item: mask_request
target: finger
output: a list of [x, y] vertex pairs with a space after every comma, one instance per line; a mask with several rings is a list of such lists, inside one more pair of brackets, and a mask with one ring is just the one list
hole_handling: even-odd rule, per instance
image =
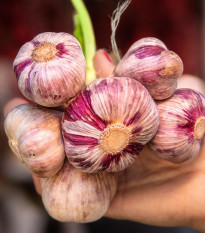
[[22, 104], [29, 103], [27, 100], [22, 98], [17, 97], [12, 99], [4, 106], [3, 112], [5, 117], [14, 107], [15, 107]]
[[204, 96], [205, 94], [205, 84], [203, 80], [195, 76], [186, 74], [184, 75], [182, 75], [178, 80], [178, 87], [176, 88], [191, 88], [191, 89], [201, 92]]
[[94, 60], [94, 67], [96, 71], [96, 74], [98, 78], [101, 77], [107, 77], [111, 76], [112, 73], [115, 67], [114, 63], [113, 63], [111, 58], [105, 50], [101, 49], [100, 49], [95, 53]]
[[34, 183], [35, 188], [37, 193], [40, 195], [42, 194], [42, 191], [40, 182], [40, 178], [34, 175], [32, 175]]

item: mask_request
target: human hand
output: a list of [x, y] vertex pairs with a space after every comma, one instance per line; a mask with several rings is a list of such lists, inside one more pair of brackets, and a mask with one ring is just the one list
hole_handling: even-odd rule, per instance
[[[198, 156], [195, 160], [179, 165], [171, 163], [167, 161], [161, 160], [154, 156], [146, 146], [142, 152], [131, 167], [120, 173], [119, 178], [118, 190], [116, 195], [111, 204], [106, 216], [112, 218], [129, 220], [160, 226], [184, 226], [193, 228], [201, 231], [205, 231], [205, 226], [204, 222], [205, 216], [205, 212], [202, 207], [205, 203], [204, 195], [205, 191], [205, 143], [204, 143]], [[205, 90], [203, 81], [193, 76], [187, 75], [183, 75], [178, 81], [178, 88], [186, 87], [187, 88], [191, 88], [199, 91], [203, 94], [205, 94]], [[102, 51], [97, 52], [95, 58], [95, 68], [99, 76], [105, 77], [112, 73], [114, 66], [110, 64], [108, 65]]]
[[203, 145], [199, 154], [195, 160], [185, 164], [176, 165], [169, 162], [158, 159], [150, 152], [148, 148], [145, 148], [133, 165], [128, 169], [123, 172], [119, 178], [118, 191], [106, 215], [108, 217], [119, 219], [124, 219], [160, 226], [186, 226], [205, 232], [205, 227], [204, 220], [205, 216], [205, 212], [203, 207], [205, 203], [204, 193], [205, 191], [205, 172], [205, 145]]
[[[204, 222], [205, 216], [205, 212], [202, 207], [205, 203], [204, 195], [205, 191], [205, 143], [204, 143], [198, 156], [195, 160], [179, 165], [171, 163], [167, 161], [161, 160], [154, 156], [146, 146], [142, 152], [131, 167], [127, 169], [120, 174], [117, 194], [111, 204], [106, 216], [111, 218], [131, 220], [133, 221], [160, 226], [184, 226], [193, 228], [201, 231], [205, 231], [205, 226]], [[178, 88], [186, 87], [187, 88], [191, 88], [199, 91], [203, 94], [205, 94], [205, 90], [203, 81], [193, 76], [187, 75], [183, 75], [178, 82]], [[103, 65], [103, 57], [100, 64], [100, 70], [106, 73], [112, 72], [113, 68], [109, 67]], [[96, 54], [96, 58], [100, 59], [100, 54]], [[96, 68], [99, 69], [98, 64], [96, 64]]]
[[[111, 218], [131, 220], [133, 221], [160, 226], [187, 226], [201, 231], [205, 231], [205, 223], [204, 225], [205, 212], [202, 207], [205, 202], [204, 194], [205, 192], [205, 145], [203, 145], [198, 157], [194, 160], [188, 163], [178, 165], [159, 159], [152, 154], [146, 146], [132, 166], [119, 174], [119, 181], [117, 193], [111, 204], [106, 216]], [[114, 66], [106, 55], [103, 50], [99, 50], [94, 58], [96, 72], [99, 77], [107, 77], [112, 73]], [[179, 87], [188, 87], [197, 89], [203, 93], [203, 82], [197, 78], [183, 77], [179, 81]], [[40, 195], [41, 191], [39, 178], [33, 176], [36, 189]]]

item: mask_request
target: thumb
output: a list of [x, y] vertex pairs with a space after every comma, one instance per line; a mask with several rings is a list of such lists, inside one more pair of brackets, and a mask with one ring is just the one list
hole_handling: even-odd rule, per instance
[[193, 75], [187, 74], [183, 74], [178, 80], [178, 84], [177, 88], [191, 88], [191, 89], [201, 92], [204, 96], [205, 94], [205, 84], [203, 80], [198, 77], [197, 77]]
[[95, 53], [94, 60], [94, 66], [96, 73], [97, 77], [107, 77], [111, 76], [113, 71], [115, 67], [115, 66], [112, 60], [106, 51], [102, 49], [100, 49]]
[[5, 115], [5, 118], [8, 113], [9, 112], [15, 107], [22, 104], [29, 103], [29, 101], [20, 97], [16, 97], [12, 99], [6, 103], [3, 109], [4, 117]]

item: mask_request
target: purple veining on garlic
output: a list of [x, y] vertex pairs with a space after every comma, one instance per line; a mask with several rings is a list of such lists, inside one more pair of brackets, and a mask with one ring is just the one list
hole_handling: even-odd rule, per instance
[[85, 59], [78, 41], [71, 35], [67, 33], [60, 33], [46, 32], [38, 35], [32, 40], [23, 45], [19, 51], [14, 61], [14, 71], [18, 81], [19, 88], [24, 96], [30, 100], [47, 107], [59, 106], [78, 94], [82, 90], [85, 78], [85, 67], [86, 69]]
[[178, 55], [173, 52], [168, 50], [166, 46], [159, 40], [155, 38], [150, 37], [139, 40], [133, 44], [116, 67], [114, 71], [114, 75], [120, 77], [129, 77], [137, 80], [143, 84], [148, 90], [153, 98], [159, 100], [165, 99], [171, 96], [174, 92], [177, 86], [177, 78], [180, 77], [183, 71], [183, 64], [181, 60]]
[[17, 65], [14, 66], [14, 72], [17, 78], [17, 80], [18, 80], [23, 70], [32, 63], [32, 60], [31, 59], [27, 59], [21, 62]]
[[139, 72], [140, 78], [142, 83], [146, 83], [146, 84], [148, 87], [150, 86], [154, 86], [152, 85], [156, 86], [155, 83], [156, 83], [158, 78], [162, 76], [160, 76], [160, 71], [164, 70], [162, 69], [158, 70], [151, 70], [147, 71]]
[[[185, 134], [189, 136], [188, 142], [192, 144], [195, 138], [194, 135], [194, 129], [195, 123], [198, 118], [202, 116], [205, 116], [205, 107], [203, 104], [201, 95], [198, 93], [196, 93], [195, 96], [196, 102], [199, 104], [195, 106], [188, 109], [183, 109], [184, 115], [187, 121], [186, 123], [182, 124], [178, 124], [177, 126], [179, 130], [179, 132], [184, 131]], [[183, 92], [182, 90], [177, 90], [176, 93], [176, 95], [182, 95], [186, 100], [188, 99], [191, 94], [192, 96], [191, 90], [187, 90]]]
[[[200, 124], [200, 127], [204, 127], [205, 132], [205, 100], [204, 96], [200, 93], [190, 89], [178, 89], [171, 98], [164, 101], [158, 102], [158, 106], [160, 118], [160, 125], [157, 133], [154, 137], [149, 143], [150, 148], [154, 151], [159, 158], [163, 158], [176, 163], [179, 163], [195, 158], [199, 152], [201, 143], [203, 138], [203, 130], [201, 128], [202, 134], [196, 131], [196, 126]], [[200, 119], [201, 123], [198, 123]]]
[[116, 167], [120, 161], [120, 157], [123, 155], [120, 153], [118, 153], [113, 155], [111, 154], [109, 154], [105, 155], [100, 164], [100, 165], [102, 168], [102, 170], [105, 170], [109, 168], [112, 163], [116, 164]]
[[114, 78], [98, 79], [92, 83], [75, 98], [69, 103], [67, 110], [64, 114], [62, 121], [62, 130], [64, 139], [65, 149], [68, 159], [74, 166], [86, 172], [109, 171], [119, 171], [124, 169], [132, 164], [134, 160], [139, 154], [146, 143], [153, 137], [157, 130], [159, 122], [157, 108], [155, 103], [145, 88], [136, 80], [124, 77], [122, 78]]
[[157, 45], [156, 47], [156, 45], [152, 46], [153, 45], [146, 45], [148, 46], [143, 46], [136, 49], [137, 50], [130, 51], [129, 55], [128, 56], [132, 55], [133, 53], [138, 59], [142, 59], [148, 57], [160, 55], [160, 54], [166, 49]]
[[28, 78], [25, 80], [26, 94], [26, 95], [30, 97], [31, 100], [32, 98], [32, 94], [30, 82], [31, 80], [31, 72], [33, 71], [34, 67], [34, 65], [32, 65], [28, 74]]
[[70, 121], [74, 121], [81, 120], [83, 117], [83, 121], [99, 130], [103, 130], [107, 125], [106, 121], [98, 117], [93, 110], [91, 103], [90, 96], [91, 95], [90, 91], [84, 90], [86, 91], [81, 92], [76, 98], [76, 100], [74, 104], [70, 104], [68, 107], [67, 112], [69, 112], [70, 113], [65, 116], [65, 120]]
[[127, 123], [128, 114], [127, 116], [123, 122], [126, 126], [132, 125], [131, 124], [136, 122], [140, 119], [141, 115], [141, 112], [139, 111], [137, 112], [136, 112], [132, 118], [131, 117]]
[[[122, 156], [122, 153], [118, 153], [116, 154], [107, 154], [103, 159], [101, 162], [100, 166], [102, 166], [102, 170], [108, 169], [111, 163], [115, 163], [117, 166], [120, 161], [120, 157]], [[131, 143], [133, 144], [129, 144], [123, 151], [124, 154], [128, 153], [134, 155], [139, 155], [142, 150], [144, 146], [145, 145], [143, 145], [139, 143]]]
[[56, 48], [58, 52], [57, 51], [57, 56], [61, 58], [61, 56], [62, 58], [64, 54], [68, 55], [69, 52], [65, 47], [64, 43], [60, 43], [56, 45]]
[[32, 40], [33, 45], [36, 47], [38, 47], [40, 44], [40, 42], [36, 40]]
[[127, 152], [133, 154], [139, 154], [142, 150], [144, 146], [142, 144], [138, 143], [130, 143], [124, 150], [124, 152]]
[[64, 136], [66, 140], [70, 140], [68, 141], [73, 145], [77, 146], [83, 145], [90, 146], [88, 145], [92, 146], [90, 147], [98, 145], [98, 141], [97, 139], [92, 137], [88, 137], [72, 134], [66, 133], [68, 134], [64, 134], [66, 135]]
[[79, 166], [84, 168], [87, 169], [88, 168], [89, 169], [92, 165], [93, 167], [94, 162], [88, 160], [87, 162], [86, 158], [79, 158], [75, 159], [74, 157], [73, 162], [79, 164]]

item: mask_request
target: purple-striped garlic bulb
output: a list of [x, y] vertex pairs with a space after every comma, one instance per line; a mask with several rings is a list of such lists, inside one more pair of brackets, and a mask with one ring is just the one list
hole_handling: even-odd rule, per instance
[[151, 149], [157, 157], [170, 161], [174, 163], [181, 163], [188, 160], [194, 159], [198, 155], [202, 141], [204, 137], [205, 131], [205, 97], [200, 93], [190, 89], [186, 88], [177, 90], [172, 97], [166, 100], [158, 102], [158, 107], [160, 119], [160, 123], [158, 131], [152, 140], [148, 144]]
[[110, 203], [114, 196], [116, 192], [117, 182], [117, 177], [112, 173], [101, 172], [103, 173], [90, 174], [84, 173], [79, 170], [75, 168], [66, 160], [65, 163], [61, 170], [53, 177], [45, 178], [41, 178], [42, 196], [43, 203], [46, 209], [50, 216], [59, 221], [66, 222], [77, 222], [82, 223], [95, 221], [101, 218], [106, 212], [108, 208]]
[[133, 44], [116, 67], [114, 71], [114, 76], [123, 77], [128, 77], [133, 78], [137, 80], [143, 84], [148, 90], [153, 98], [157, 100], [162, 100], [167, 98], [171, 96], [174, 92], [177, 86], [177, 78], [181, 76], [183, 71], [183, 64], [179, 56], [173, 52], [168, 50], [164, 43], [156, 38], [148, 37], [139, 40]]
[[115, 77], [113, 78], [100, 78], [93, 82], [76, 97], [72, 100], [63, 116], [62, 123], [62, 130], [66, 152], [68, 159], [75, 167], [80, 169], [85, 172], [92, 172], [105, 171], [115, 172], [123, 170], [132, 164], [134, 160], [139, 154], [144, 146], [154, 135], [158, 129], [159, 121], [157, 106], [144, 86], [137, 81], [126, 77], [122, 78]]
[[47, 177], [55, 174], [59, 171], [63, 164], [65, 157], [64, 147], [60, 128], [62, 113], [54, 110], [44, 108], [39, 106], [35, 106], [31, 104], [22, 104], [12, 109], [7, 115], [4, 123], [5, 131], [9, 141], [9, 145], [12, 150], [19, 160], [27, 166], [31, 172], [37, 176], [42, 177]]
[[38, 35], [29, 42], [25, 43], [20, 49], [13, 63], [14, 71], [18, 81], [18, 86], [24, 96], [30, 100], [40, 105], [48, 107], [59, 106], [78, 94], [83, 87], [86, 67], [85, 60], [80, 44], [75, 37], [67, 33], [62, 33], [46, 32]]

